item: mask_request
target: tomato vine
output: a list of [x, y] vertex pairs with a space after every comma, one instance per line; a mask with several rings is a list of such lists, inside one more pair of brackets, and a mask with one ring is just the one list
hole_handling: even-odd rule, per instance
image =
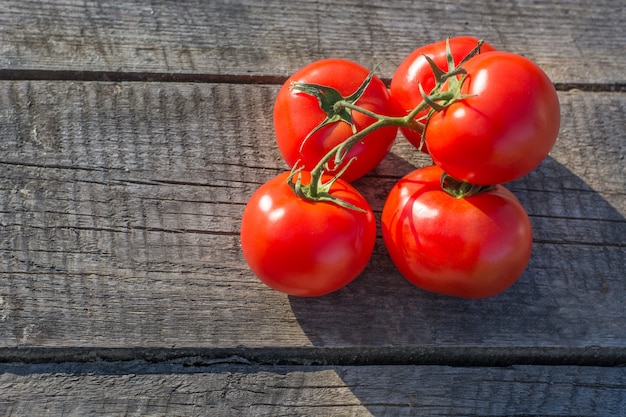
[[332, 59], [315, 62], [295, 73], [279, 90], [274, 109], [274, 123], [279, 150], [292, 169], [272, 179], [253, 194], [243, 213], [241, 235], [243, 254], [255, 274], [270, 287], [292, 295], [313, 296], [326, 294], [347, 285], [364, 269], [372, 253], [377, 234], [374, 215], [366, 199], [349, 183], [372, 169], [386, 156], [399, 130], [412, 145], [431, 156], [434, 166], [415, 169], [397, 182], [388, 195], [380, 218], [384, 243], [394, 263], [405, 278], [422, 289], [464, 298], [486, 298], [504, 291], [520, 277], [529, 262], [532, 244], [532, 230], [528, 215], [516, 197], [501, 184], [528, 174], [545, 158], [557, 139], [560, 121], [559, 99], [547, 75], [534, 62], [470, 37], [458, 37], [417, 48], [399, 65], [388, 89], [374, 73], [348, 60]]

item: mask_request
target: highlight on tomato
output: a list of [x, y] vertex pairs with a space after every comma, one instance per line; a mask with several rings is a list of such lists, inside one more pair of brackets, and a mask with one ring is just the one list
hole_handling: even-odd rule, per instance
[[548, 77], [539, 66], [527, 58], [510, 52], [492, 51], [474, 56], [462, 65], [467, 74], [460, 91], [463, 97], [430, 117], [424, 134], [424, 138], [433, 161], [455, 179], [481, 185], [506, 183], [522, 177], [537, 167], [547, 156], [557, 140], [560, 124], [560, 106], [555, 88]]
[[[447, 48], [445, 39], [431, 44], [420, 46], [408, 55], [397, 68], [390, 83], [390, 93], [393, 98], [407, 114], [422, 102], [423, 97], [420, 91], [420, 85], [425, 93], [431, 92], [436, 83], [434, 74], [430, 64], [426, 57], [430, 58], [435, 65], [444, 71], [448, 71]], [[449, 38], [449, 51], [453, 58], [455, 67], [478, 46], [479, 40], [469, 35]], [[400, 128], [402, 135], [413, 145], [424, 152], [428, 152], [422, 141], [422, 134], [415, 130], [407, 128]], [[496, 51], [494, 47], [485, 41], [480, 47], [480, 52]], [[416, 120], [422, 119], [428, 114], [429, 108], [417, 113]]]
[[[327, 176], [322, 177], [329, 186], [329, 195], [355, 208], [347, 208], [333, 202], [306, 200], [295, 194], [288, 180], [290, 173], [284, 173], [268, 181], [253, 193], [243, 212], [240, 235], [243, 254], [252, 271], [260, 280], [273, 289], [295, 296], [321, 296], [340, 289], [355, 279], [365, 268], [372, 254], [376, 238], [376, 223], [371, 207], [359, 192], [348, 183], [340, 179], [333, 181]], [[300, 179], [304, 182], [310, 181], [310, 174], [303, 171]]]
[[[293, 74], [283, 85], [277, 95], [274, 106], [274, 127], [277, 143], [281, 154], [289, 166], [294, 166], [298, 161], [309, 172], [331, 149], [343, 142], [355, 133], [374, 123], [376, 119], [359, 112], [346, 109], [333, 109], [334, 102], [345, 99], [367, 110], [381, 115], [394, 116], [399, 115], [399, 109], [391, 99], [388, 89], [378, 76], [372, 75], [364, 91], [358, 91], [371, 74], [369, 70], [357, 63], [343, 59], [332, 58], [312, 62]], [[337, 167], [330, 163], [327, 170], [327, 174], [336, 174], [350, 162], [350, 166], [342, 175], [343, 180], [351, 182], [368, 173], [382, 161], [389, 151], [397, 135], [397, 127], [389, 126], [377, 130], [367, 135], [353, 147]], [[318, 94], [328, 101], [322, 104], [314, 94], [295, 88], [300, 85], [324, 87], [324, 91]]]
[[393, 262], [404, 277], [413, 284], [425, 290], [457, 297], [472, 299], [491, 297], [504, 291], [517, 281], [526, 268], [530, 258], [532, 246], [532, 229], [527, 213], [514, 195], [502, 185], [490, 187], [468, 197], [457, 198], [444, 191], [441, 184], [442, 170], [435, 166], [418, 169], [406, 175], [391, 190], [384, 205], [381, 222], [384, 242]]

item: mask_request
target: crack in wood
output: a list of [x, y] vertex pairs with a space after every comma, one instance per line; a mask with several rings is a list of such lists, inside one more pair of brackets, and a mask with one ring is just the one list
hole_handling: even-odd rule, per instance
[[[151, 72], [105, 71], [73, 70], [48, 70], [26, 69], [0, 69], [0, 81], [72, 81], [129, 82], [199, 83], [234, 84], [269, 84], [281, 85], [287, 80], [288, 76], [280, 75], [258, 74], [260, 75], [195, 73]], [[626, 92], [626, 83], [554, 83], [555, 88], [559, 91], [611, 92]], [[391, 78], [382, 78], [383, 82], [389, 86]]]
[[626, 350], [620, 347], [482, 347], [462, 346], [440, 347], [353, 347], [251, 348], [227, 348], [193, 347], [183, 348], [151, 347], [108, 348], [88, 347], [38, 347], [18, 346], [0, 348], [0, 363], [52, 364], [69, 362], [84, 363], [131, 363], [180, 365], [184, 367], [213, 366], [226, 364], [255, 365], [323, 366], [434, 365], [465, 367], [506, 367], [515, 365], [592, 366], [626, 366]]
[[277, 75], [247, 75], [225, 74], [179, 73], [155, 72], [132, 72], [73, 70], [54, 70], [0, 69], [0, 80], [11, 81], [90, 81], [113, 82], [163, 82], [186, 83], [249, 84], [283, 84], [288, 77]]

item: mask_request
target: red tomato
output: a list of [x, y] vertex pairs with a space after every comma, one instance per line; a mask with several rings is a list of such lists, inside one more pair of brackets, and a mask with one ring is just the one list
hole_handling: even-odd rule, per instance
[[431, 166], [413, 171], [399, 181], [390, 192], [382, 211], [382, 229], [384, 241], [390, 255], [397, 268], [410, 282], [428, 291], [464, 298], [483, 298], [495, 295], [505, 290], [519, 278], [527, 266], [531, 255], [532, 235], [531, 225], [527, 214], [515, 196], [500, 184], [490, 191], [459, 199], [449, 196], [440, 186], [441, 168]]
[[[435, 86], [435, 78], [432, 70], [424, 55], [430, 57], [441, 70], [448, 71], [448, 66], [446, 52], [446, 40], [416, 48], [398, 67], [391, 81], [390, 90], [392, 96], [404, 110], [405, 114], [409, 113], [423, 101], [419, 88], [420, 83], [425, 92], [429, 93]], [[478, 45], [478, 39], [467, 36], [449, 38], [450, 50], [456, 65], [472, 51]], [[401, 132], [410, 143], [419, 149], [421, 142], [421, 134], [417, 131], [402, 127]], [[494, 51], [494, 47], [487, 43], [482, 43], [481, 52]], [[428, 113], [428, 109], [417, 115], [416, 119], [423, 117]]]
[[[353, 134], [352, 127], [343, 121], [333, 123], [324, 127], [309, 137], [301, 150], [302, 143], [309, 133], [326, 119], [326, 113], [321, 110], [317, 98], [305, 93], [289, 88], [292, 82], [324, 85], [336, 89], [342, 96], [346, 97], [356, 92], [367, 77], [370, 71], [364, 67], [351, 61], [340, 59], [327, 59], [314, 62], [299, 70], [288, 79], [277, 94], [274, 109], [274, 128], [279, 149], [287, 164], [293, 166], [299, 159], [304, 167], [310, 171], [330, 150]], [[364, 175], [380, 163], [389, 151], [397, 134], [397, 127], [386, 127], [375, 131], [367, 136], [350, 150], [342, 165], [332, 168], [328, 173], [336, 173], [353, 157], [357, 158], [343, 175], [342, 179], [350, 182]], [[375, 75], [365, 92], [355, 104], [380, 115], [396, 116], [400, 113], [391, 100], [386, 85]], [[352, 111], [353, 122], [359, 132], [377, 120], [356, 111]]]
[[[279, 291], [295, 296], [319, 296], [335, 291], [349, 283], [361, 273], [371, 257], [376, 237], [375, 218], [367, 201], [348, 183], [340, 179], [333, 184], [330, 194], [364, 210], [361, 212], [326, 202], [311, 202], [297, 197], [286, 182], [289, 173], [284, 173], [264, 184], [252, 195], [244, 211], [241, 226], [241, 243], [244, 256], [251, 269], [263, 283]], [[309, 181], [309, 173], [303, 172], [303, 182]]]
[[512, 181], [530, 172], [546, 157], [556, 141], [560, 123], [560, 109], [556, 90], [548, 77], [535, 63], [524, 57], [512, 53], [496, 51], [477, 55], [463, 65], [468, 74], [460, 92], [474, 96], [456, 102], [430, 117], [424, 136], [430, 153], [435, 163], [454, 178], [479, 185], [498, 184]]

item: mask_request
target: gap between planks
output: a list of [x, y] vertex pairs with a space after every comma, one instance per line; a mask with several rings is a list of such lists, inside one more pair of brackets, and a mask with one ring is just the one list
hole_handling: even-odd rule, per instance
[[[86, 82], [90, 81], [109, 82], [157, 82], [190, 83], [239, 84], [257, 84], [282, 85], [288, 77], [277, 75], [254, 75], [182, 73], [134, 72], [88, 71], [30, 70], [22, 70], [0, 69], [0, 81], [79, 81]], [[556, 91], [570, 91], [574, 90], [586, 92], [626, 92], [626, 83], [615, 83], [611, 84], [597, 83], [554, 83]], [[390, 78], [383, 78], [384, 82], [389, 86]]]
[[178, 364], [186, 366], [205, 366], [219, 364], [263, 365], [338, 366], [431, 365], [466, 367], [506, 367], [516, 365], [545, 365], [562, 366], [567, 365], [605, 367], [626, 366], [626, 349], [619, 347], [586, 347], [576, 348], [554, 347], [382, 347], [309, 347], [295, 348], [273, 347], [251, 348], [192, 348], [131, 347], [127, 348], [67, 347], [26, 347], [8, 348], [0, 348], [0, 363], [21, 363], [30, 364], [75, 362], [80, 363], [122, 363], [127, 362], [151, 364]]

